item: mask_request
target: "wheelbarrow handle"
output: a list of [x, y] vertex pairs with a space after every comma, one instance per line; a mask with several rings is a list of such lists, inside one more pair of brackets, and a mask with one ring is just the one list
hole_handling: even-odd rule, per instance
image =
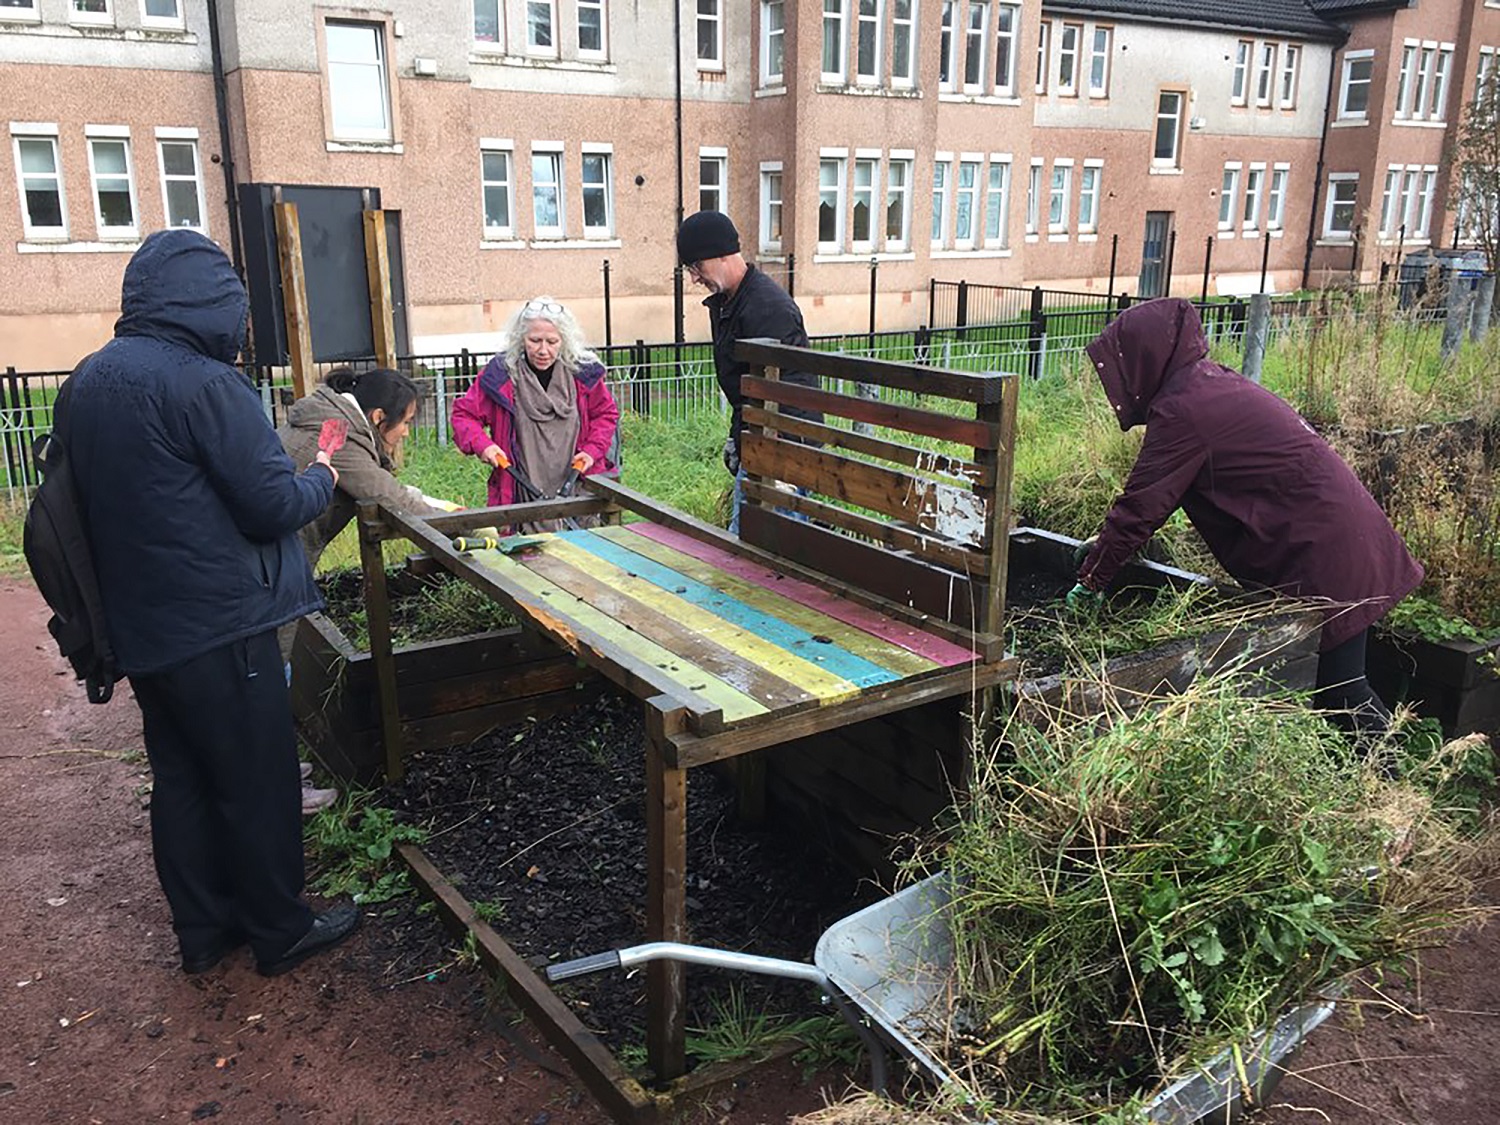
[[545, 975], [549, 981], [561, 981], [602, 971], [617, 969], [621, 964], [620, 954], [617, 950], [612, 950], [546, 966]]

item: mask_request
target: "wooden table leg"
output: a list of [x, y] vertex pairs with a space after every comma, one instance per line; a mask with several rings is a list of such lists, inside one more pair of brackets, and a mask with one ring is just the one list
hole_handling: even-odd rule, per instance
[[359, 537], [364, 599], [367, 613], [370, 652], [376, 679], [380, 726], [386, 761], [386, 778], [388, 782], [400, 780], [404, 775], [403, 751], [390, 620], [389, 600], [384, 566], [382, 526], [377, 505], [367, 502], [359, 506]]
[[[677, 701], [661, 695], [646, 703], [647, 941], [683, 941], [685, 937], [686, 816], [686, 769], [668, 767], [665, 753], [670, 736], [686, 728], [686, 712]], [[649, 1064], [659, 1080], [671, 1080], [685, 1073], [685, 973], [681, 963], [655, 960], [647, 965], [647, 1051]]]

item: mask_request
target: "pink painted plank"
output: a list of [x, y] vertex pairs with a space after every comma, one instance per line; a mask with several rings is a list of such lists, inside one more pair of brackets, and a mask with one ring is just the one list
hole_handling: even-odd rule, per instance
[[811, 607], [833, 618], [944, 666], [955, 666], [975, 662], [976, 653], [922, 630], [891, 619], [870, 608], [840, 597], [807, 582], [779, 575], [768, 568], [669, 528], [646, 522], [636, 522], [624, 526], [629, 530], [712, 565], [726, 573], [761, 586]]

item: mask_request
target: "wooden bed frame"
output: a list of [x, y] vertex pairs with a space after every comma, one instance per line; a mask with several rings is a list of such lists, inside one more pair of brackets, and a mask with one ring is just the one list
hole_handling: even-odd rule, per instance
[[[979, 714], [995, 688], [1015, 674], [1002, 640], [1017, 380], [1001, 373], [974, 374], [824, 353], [753, 339], [737, 346], [754, 371], [746, 379], [742, 458], [746, 501], [738, 539], [608, 479], [587, 477], [580, 496], [416, 520], [366, 504], [360, 509], [361, 553], [387, 775], [402, 774], [402, 733], [381, 542], [404, 537], [442, 567], [508, 607], [520, 621], [643, 702], [646, 713], [647, 941], [685, 941], [686, 777], [688, 769], [734, 758], [743, 803], [754, 807], [763, 781], [758, 750], [943, 699], [971, 697]], [[686, 1071], [683, 968], [657, 961], [648, 967], [648, 1059], [659, 1080], [676, 1079]], [[512, 982], [526, 994], [544, 1032], [561, 1047], [597, 1094], [620, 1077], [578, 1038], [588, 1034], [560, 1001], [548, 1005], [540, 979], [513, 956], [492, 959], [512, 978], [507, 962], [532, 978]], [[455, 550], [451, 538], [484, 526], [560, 517], [598, 517], [599, 527], [544, 536], [540, 547], [516, 554]], [[781, 381], [783, 369], [815, 373], [821, 390]], [[819, 411], [821, 423], [785, 415], [784, 406]]]

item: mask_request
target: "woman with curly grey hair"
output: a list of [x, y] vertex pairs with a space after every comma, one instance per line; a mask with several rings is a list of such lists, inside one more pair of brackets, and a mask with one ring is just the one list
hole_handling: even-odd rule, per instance
[[576, 318], [558, 300], [540, 295], [522, 305], [506, 324], [502, 350], [491, 359], [471, 388], [453, 404], [451, 419], [457, 448], [492, 466], [487, 497], [491, 506], [556, 496], [573, 468], [584, 474], [616, 471], [611, 455], [620, 412], [605, 382], [605, 369], [586, 345]]

